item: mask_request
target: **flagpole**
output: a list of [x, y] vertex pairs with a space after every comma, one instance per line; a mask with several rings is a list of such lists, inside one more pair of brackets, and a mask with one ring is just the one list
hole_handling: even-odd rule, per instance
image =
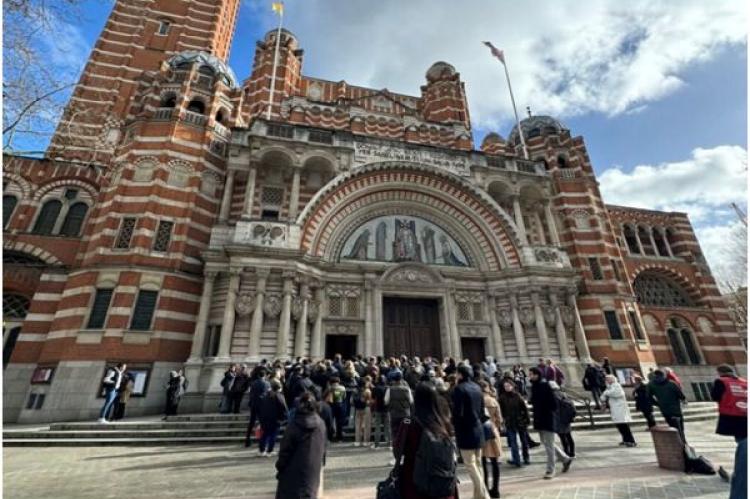
[[279, 49], [283, 18], [283, 6], [279, 14], [279, 23], [277, 31], [274, 54], [273, 71], [272, 69], [271, 85], [269, 99], [269, 103], [266, 118], [269, 122], [271, 118], [274, 97], [276, 74], [277, 70]]
[[519, 118], [517, 111], [515, 102], [508, 70], [507, 65], [503, 57], [502, 61], [509, 90], [513, 108], [517, 127], [524, 154], [524, 158], [528, 161], [529, 156]]

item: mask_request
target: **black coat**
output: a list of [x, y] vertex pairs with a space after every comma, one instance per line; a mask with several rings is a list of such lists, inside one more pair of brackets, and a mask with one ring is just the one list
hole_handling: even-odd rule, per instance
[[276, 464], [278, 484], [275, 499], [316, 499], [318, 492], [322, 465], [325, 453], [326, 443], [326, 429], [323, 421], [316, 413], [297, 413], [294, 419], [287, 427], [281, 443], [278, 460]]
[[253, 408], [258, 409], [261, 401], [266, 394], [270, 392], [270, 385], [266, 379], [262, 377], [260, 377], [253, 381], [250, 387], [249, 400], [249, 406]]
[[635, 406], [636, 410], [645, 413], [652, 413], [653, 411], [654, 403], [653, 399], [648, 392], [647, 384], [642, 383], [636, 387], [633, 392], [633, 396], [635, 401]]
[[484, 444], [484, 433], [482, 427], [482, 422], [485, 410], [483, 396], [480, 387], [472, 381], [464, 381], [457, 384], [452, 393], [452, 412], [457, 448], [462, 449], [480, 449]]
[[268, 431], [280, 427], [281, 422], [285, 420], [287, 415], [287, 407], [283, 395], [279, 392], [271, 392], [261, 400], [259, 407], [259, 421], [264, 431]]
[[532, 390], [530, 402], [533, 407], [533, 426], [534, 430], [557, 432], [557, 410], [558, 412], [557, 401], [553, 391], [546, 380], [532, 381]]
[[594, 366], [591, 366], [586, 368], [584, 375], [583, 382], [583, 388], [591, 392], [594, 388], [598, 388], [601, 392], [606, 388], [606, 384], [604, 378], [604, 371]]

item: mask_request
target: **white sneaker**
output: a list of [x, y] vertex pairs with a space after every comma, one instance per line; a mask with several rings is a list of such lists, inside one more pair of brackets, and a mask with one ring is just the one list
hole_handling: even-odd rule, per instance
[[265, 451], [259, 451], [258, 456], [261, 457], [265, 457], [266, 455]]
[[360, 447], [361, 444], [358, 442], [354, 442], [353, 446], [356, 447]]
[[394, 466], [396, 462], [395, 459], [396, 458], [391, 458], [388, 463], [390, 467], [391, 466]]
[[272, 452], [266, 453], [266, 457], [272, 457], [276, 456], [276, 452], [274, 451]]
[[98, 421], [99, 424], [106, 424], [109, 422], [104, 418], [99, 418]]

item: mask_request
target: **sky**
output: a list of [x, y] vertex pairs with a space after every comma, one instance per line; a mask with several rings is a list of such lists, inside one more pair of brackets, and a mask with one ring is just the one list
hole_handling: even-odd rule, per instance
[[[378, 0], [286, 0], [284, 23], [296, 36], [305, 51], [303, 73], [307, 75], [418, 96], [428, 66], [441, 59], [455, 66], [465, 83], [476, 145], [489, 130], [507, 136], [513, 124], [513, 115], [502, 67], [480, 42], [488, 40], [504, 50], [519, 110], [524, 116], [528, 105], [534, 114], [549, 114], [561, 120], [575, 136], [583, 136], [606, 203], [688, 213], [710, 265], [720, 282], [736, 275], [725, 245], [740, 224], [729, 203], [737, 203], [747, 211], [747, 3], [735, 0], [628, 1], [484, 0]], [[250, 73], [256, 41], [278, 24], [267, 0], [243, 0], [229, 62], [241, 81]], [[66, 26], [65, 43], [49, 47], [56, 63], [80, 69], [105, 22], [112, 2], [86, 0], [84, 19], [75, 26]]]

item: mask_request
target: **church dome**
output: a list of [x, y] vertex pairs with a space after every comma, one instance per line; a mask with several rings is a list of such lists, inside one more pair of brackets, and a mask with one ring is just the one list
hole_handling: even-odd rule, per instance
[[498, 133], [494, 132], [489, 132], [484, 138], [481, 145], [481, 150], [486, 153], [495, 154], [502, 153], [505, 148], [506, 142]]
[[431, 83], [443, 79], [447, 79], [456, 75], [457, 73], [455, 67], [443, 61], [440, 61], [435, 63], [430, 67], [426, 73], [426, 77], [427, 81]]
[[180, 67], [191, 66], [196, 63], [202, 66], [207, 66], [211, 68], [216, 76], [222, 79], [229, 87], [237, 87], [237, 81], [233, 71], [226, 63], [214, 55], [201, 51], [183, 51], [171, 57], [167, 62], [172, 69]]
[[[520, 123], [524, 134], [524, 139], [527, 139], [542, 135], [557, 134], [569, 130], [558, 120], [550, 116], [542, 115], [534, 115], [522, 120]], [[509, 140], [514, 143], [519, 140], [517, 126], [514, 126], [509, 136]]]
[[[294, 34], [290, 31], [286, 29], [282, 28], [281, 31], [281, 38], [280, 42], [285, 45], [289, 40], [289, 48], [294, 51], [298, 46], [298, 41]], [[274, 29], [267, 32], [264, 37], [264, 41], [267, 43], [275, 43], [277, 31], [277, 29]]]

